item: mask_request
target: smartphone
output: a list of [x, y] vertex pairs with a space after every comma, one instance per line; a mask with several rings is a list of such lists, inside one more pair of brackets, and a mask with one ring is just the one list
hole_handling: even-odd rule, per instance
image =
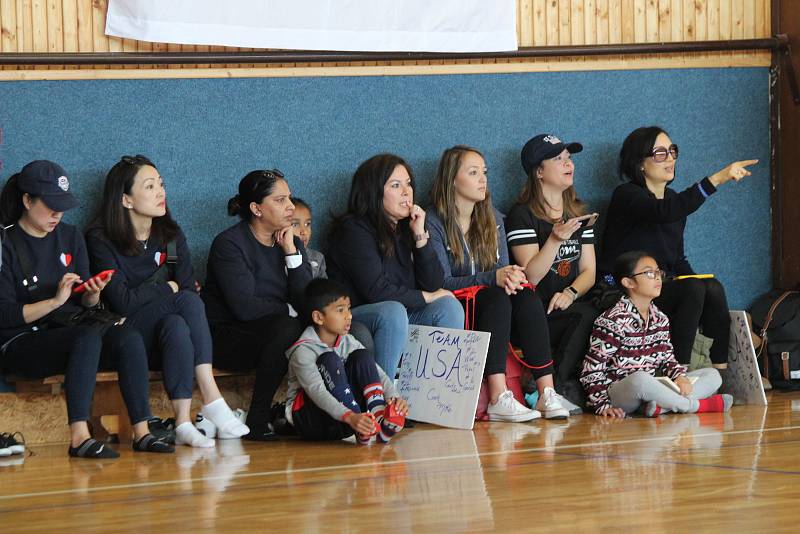
[[580, 227], [590, 227], [594, 225], [600, 215], [597, 213], [593, 213], [576, 218], [580, 221]]
[[[114, 269], [110, 269], [101, 272], [92, 277], [92, 280], [95, 280], [95, 282], [103, 281], [107, 281], [115, 271]], [[83, 282], [83, 283], [73, 288], [73, 294], [79, 294], [84, 292], [87, 288], [87, 282]]]

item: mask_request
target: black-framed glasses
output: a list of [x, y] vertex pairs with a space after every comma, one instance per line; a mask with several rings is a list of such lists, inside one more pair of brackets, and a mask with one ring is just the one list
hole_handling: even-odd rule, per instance
[[647, 278], [651, 280], [659, 279], [663, 280], [665, 278], [666, 274], [664, 270], [658, 269], [660, 270], [648, 270], [636, 273], [630, 275], [631, 278], [636, 276], [643, 275]]
[[672, 155], [673, 159], [677, 161], [679, 154], [679, 147], [675, 144], [671, 144], [668, 148], [662, 147], [657, 147], [652, 150], [649, 156], [653, 158], [653, 161], [658, 163], [666, 161], [668, 154]]

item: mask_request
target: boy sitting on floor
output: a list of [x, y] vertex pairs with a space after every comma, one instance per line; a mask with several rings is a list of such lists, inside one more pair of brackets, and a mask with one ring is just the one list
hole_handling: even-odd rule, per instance
[[352, 320], [350, 300], [345, 289], [334, 281], [320, 278], [310, 282], [305, 291], [305, 301], [313, 325], [306, 328], [300, 338], [287, 352], [289, 364], [286, 416], [302, 438], [313, 440], [333, 440], [347, 438], [355, 433], [358, 443], [367, 445], [376, 434], [379, 442], [386, 443], [403, 428], [407, 411], [407, 401], [397, 396], [393, 383], [375, 362], [374, 357], [349, 332]]

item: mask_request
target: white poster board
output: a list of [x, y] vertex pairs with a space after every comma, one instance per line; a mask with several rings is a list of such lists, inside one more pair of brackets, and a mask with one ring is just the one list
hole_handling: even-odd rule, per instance
[[397, 386], [401, 396], [409, 402], [409, 419], [455, 428], [472, 429], [483, 375], [490, 334], [483, 332], [414, 325], [409, 325], [409, 336], [402, 358]]
[[733, 395], [735, 404], [767, 406], [767, 402], [752, 340], [750, 328], [747, 323], [745, 311], [730, 311], [731, 325], [728, 359], [728, 370], [721, 391]]

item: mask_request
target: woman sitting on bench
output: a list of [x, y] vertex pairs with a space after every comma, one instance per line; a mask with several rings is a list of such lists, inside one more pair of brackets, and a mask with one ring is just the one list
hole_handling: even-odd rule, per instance
[[86, 235], [92, 267], [97, 272], [114, 268], [115, 275], [102, 296], [112, 311], [127, 317], [127, 322], [141, 333], [148, 353], [151, 368], [163, 370], [164, 384], [176, 415], [175, 439], [177, 444], [198, 447], [214, 447], [214, 441], [203, 435], [192, 425], [190, 412], [194, 377], [196, 376], [203, 403], [202, 415], [216, 426], [221, 437], [238, 438], [250, 430], [234, 415], [221, 395], [213, 376], [212, 363], [212, 343], [203, 303], [198, 294], [186, 238], [168, 210], [163, 180], [154, 164], [143, 155], [125, 156], [111, 168], [106, 179], [100, 212]]
[[[147, 357], [141, 336], [135, 329], [112, 320], [105, 322], [104, 328], [86, 325], [65, 326], [79, 311], [96, 306], [108, 281], [91, 277], [85, 243], [80, 233], [72, 226], [61, 222], [64, 212], [79, 204], [71, 193], [69, 180], [61, 167], [49, 161], [33, 161], [8, 180], [0, 196], [0, 223], [10, 226], [6, 231], [2, 247], [3, 262], [0, 272], [0, 333], [2, 371], [27, 378], [42, 378], [56, 374], [64, 374], [70, 437], [69, 456], [89, 458], [115, 458], [120, 455], [108, 446], [92, 438], [87, 425], [98, 368], [118, 370], [120, 388], [133, 426], [135, 451], [156, 452], [173, 452], [175, 448], [149, 434], [147, 421], [150, 417]], [[79, 294], [72, 290], [85, 281], [83, 292]]]

